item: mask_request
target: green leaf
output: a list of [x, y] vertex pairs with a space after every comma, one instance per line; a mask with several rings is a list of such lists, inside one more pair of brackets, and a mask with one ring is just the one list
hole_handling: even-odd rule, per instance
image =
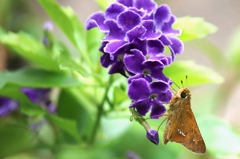
[[77, 126], [76, 122], [68, 119], [66, 119], [56, 116], [49, 114], [45, 111], [39, 106], [31, 102], [25, 94], [21, 92], [19, 88], [10, 86], [7, 86], [2, 89], [0, 89], [0, 96], [8, 97], [18, 101], [20, 102], [20, 111], [25, 114], [30, 115], [45, 115], [46, 118], [52, 122], [58, 127], [66, 132], [70, 135], [74, 137], [75, 139], [79, 140], [79, 135], [77, 130]]
[[106, 9], [110, 4], [114, 2], [114, 0], [95, 0], [103, 11], [107, 10]]
[[171, 66], [165, 67], [163, 71], [165, 75], [173, 80], [174, 82], [179, 83], [180, 83], [181, 80], [185, 80], [186, 77], [184, 76], [188, 76], [188, 79], [187, 84], [190, 85], [196, 85], [209, 83], [220, 84], [224, 81], [223, 77], [221, 76], [217, 73], [209, 68], [195, 64], [193, 61], [178, 61], [174, 62], [170, 65]]
[[82, 84], [75, 78], [69, 75], [59, 72], [53, 72], [35, 68], [24, 68], [19, 70], [15, 71], [0, 72], [0, 78], [1, 76], [0, 84], [0, 88], [4, 86], [5, 84], [9, 84], [16, 85], [20, 87], [39, 87], [43, 88], [58, 87], [69, 87], [78, 86]]
[[81, 55], [87, 63], [88, 64], [91, 66], [92, 64], [88, 56], [87, 51], [85, 39], [85, 30], [80, 21], [79, 20], [79, 19], [70, 7], [62, 7], [54, 0], [39, 0], [39, 2], [48, 14], [59, 27], [65, 34], [73, 44], [78, 50], [81, 54]]
[[90, 71], [89, 67], [86, 66], [88, 65], [82, 65], [70, 56], [68, 55], [60, 55], [58, 58], [58, 62], [60, 63], [59, 68], [62, 70], [75, 71], [79, 72], [82, 76], [87, 77], [89, 76], [91, 71]]
[[59, 68], [62, 70], [66, 70], [70, 72], [75, 71], [79, 72], [82, 75], [86, 77], [89, 76], [90, 72], [91, 72], [87, 64], [83, 63], [80, 63], [80, 61], [77, 61], [78, 58], [73, 58], [67, 49], [63, 44], [58, 43], [54, 43], [53, 47], [53, 51], [54, 57], [59, 64]]
[[12, 32], [5, 34], [0, 34], [0, 42], [6, 45], [12, 49], [21, 56], [31, 62], [45, 69], [55, 71], [59, 71], [58, 63], [53, 58], [52, 60], [51, 54], [44, 46], [41, 42], [36, 41], [33, 37], [28, 34], [21, 32], [17, 34], [15, 33], [10, 33]]
[[93, 115], [94, 114], [96, 113], [96, 109], [93, 109], [93, 107], [83, 100], [81, 99], [84, 99], [84, 95], [82, 94], [79, 95], [74, 92], [73, 90], [77, 90], [78, 89], [73, 89], [71, 90], [67, 89], [63, 89], [60, 94], [59, 96], [58, 107], [57, 112], [59, 116], [76, 122], [76, 124], [79, 134], [81, 138], [87, 140], [91, 134], [90, 132], [93, 130], [93, 124], [94, 120]]
[[218, 117], [204, 114], [204, 115], [198, 117], [197, 120], [203, 137], [206, 144], [207, 150], [209, 152], [217, 158], [220, 158], [232, 155], [240, 155], [240, 134], [231, 128], [229, 124], [228, 124]]
[[29, 130], [28, 128], [17, 125], [12, 125], [14, 124], [8, 125], [3, 125], [3, 123], [1, 123], [0, 126], [0, 137], [1, 135], [0, 142], [0, 148], [1, 146], [0, 153], [0, 158], [4, 158], [8, 155], [9, 155], [28, 149], [34, 145], [34, 133]]
[[227, 51], [227, 56], [228, 56], [230, 60], [230, 64], [236, 68], [239, 68], [240, 64], [240, 43], [239, 45], [240, 37], [240, 26], [232, 35], [232, 36], [229, 43], [229, 47]]
[[78, 140], [80, 140], [79, 135], [77, 128], [77, 125], [75, 121], [59, 117], [54, 115], [48, 114], [47, 113], [46, 117], [49, 121], [53, 122], [56, 126], [64, 131], [73, 137]]
[[103, 34], [98, 28], [94, 28], [89, 30], [88, 29], [86, 39], [87, 45], [88, 55], [90, 58], [93, 64], [94, 62], [95, 66], [95, 70], [99, 72], [102, 68], [102, 66], [100, 64], [100, 57], [102, 54], [99, 50], [99, 49], [101, 45], [101, 39], [103, 38]]
[[192, 39], [202, 38], [208, 35], [209, 34], [215, 33], [217, 31], [217, 27], [214, 25], [210, 23], [205, 21], [203, 18], [199, 17], [195, 17], [185, 16], [187, 17], [178, 18], [176, 22], [174, 23], [173, 27], [176, 29], [180, 29], [182, 30], [182, 34], [178, 37], [182, 40], [185, 41], [194, 40]]
[[127, 100], [129, 100], [129, 98], [126, 93], [127, 92], [123, 91], [120, 87], [119, 89], [119, 86], [115, 86], [113, 89], [113, 104], [114, 106], [118, 106], [123, 102]]

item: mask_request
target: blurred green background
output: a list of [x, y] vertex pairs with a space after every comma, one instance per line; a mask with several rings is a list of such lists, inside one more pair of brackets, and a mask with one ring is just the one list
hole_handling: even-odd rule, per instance
[[[200, 1], [171, 0], [167, 1], [157, 1], [158, 4], [166, 3], [170, 6], [172, 13], [178, 17], [190, 16], [195, 17], [201, 17], [218, 27], [218, 31], [204, 31], [213, 34], [195, 37], [189, 40], [185, 39], [185, 52], [177, 57], [176, 64], [164, 72], [179, 84], [188, 74], [188, 85], [192, 94], [192, 108], [207, 148], [207, 153], [203, 155], [197, 155], [189, 151], [179, 144], [173, 143], [154, 145], [145, 137], [145, 130], [136, 122], [130, 122], [130, 113], [127, 108], [130, 102], [126, 96], [126, 80], [118, 75], [114, 76], [115, 81], [110, 90], [112, 100], [118, 105], [112, 109], [107, 107], [100, 121], [100, 129], [96, 134], [94, 143], [88, 145], [85, 141], [91, 136], [98, 110], [92, 103], [100, 103], [102, 96], [95, 98], [95, 94], [102, 94], [102, 89], [93, 89], [95, 79], [80, 76], [85, 72], [70, 72], [71, 68], [78, 68], [64, 63], [63, 67], [67, 73], [66, 83], [40, 83], [37, 87], [46, 86], [56, 88], [52, 94], [52, 98], [58, 106], [57, 116], [62, 118], [57, 118], [48, 114], [43, 117], [39, 111], [32, 112], [21, 110], [24, 115], [15, 114], [11, 117], [0, 118], [0, 157], [7, 159], [38, 159], [42, 158], [73, 159], [106, 159], [110, 158], [125, 159], [128, 152], [136, 153], [141, 159], [157, 159], [161, 158], [168, 159], [194, 158], [215, 159], [235, 159], [240, 158], [240, 111], [238, 99], [240, 98], [240, 86], [239, 82], [240, 74], [240, 29], [239, 25], [240, 21], [239, 13], [240, 7], [240, 1], [236, 0], [229, 1], [205, 0]], [[43, 34], [43, 25], [45, 21], [52, 21], [38, 1], [24, 0], [0, 0], [0, 25], [4, 30], [15, 32], [24, 31], [33, 36], [36, 40], [41, 41]], [[19, 49], [12, 49], [0, 44], [0, 70], [17, 70], [26, 66], [32, 66], [32, 62], [17, 53]], [[79, 18], [83, 25], [89, 15], [100, 9], [95, 1], [81, 0], [77, 1], [71, 0], [59, 0], [58, 3], [65, 7], [70, 6]], [[53, 37], [66, 48], [73, 58], [79, 58], [79, 51], [62, 28], [54, 24]], [[109, 78], [106, 69], [100, 69], [98, 61], [101, 54], [97, 53], [90, 57], [95, 59], [96, 65], [95, 73], [100, 76], [96, 85], [100, 85], [104, 88]], [[38, 120], [43, 118], [50, 121], [43, 124], [38, 131], [31, 131], [28, 127], [28, 122], [23, 120]], [[6, 78], [11, 82], [23, 86], [29, 86], [20, 77], [25, 77], [24, 74], [19, 75], [14, 74]], [[162, 120], [148, 120], [152, 127], [156, 129], [161, 122]], [[97, 36], [95, 40], [99, 42], [101, 36], [93, 31], [89, 33], [89, 37]], [[185, 31], [192, 28], [183, 24], [186, 19], [176, 27], [185, 27]], [[32, 86], [37, 85], [33, 78], [35, 74], [30, 74], [28, 79], [33, 79]], [[159, 132], [160, 141], [162, 138], [164, 123]], [[203, 22], [198, 19], [195, 28], [200, 27]], [[65, 74], [57, 74], [58, 78], [65, 79]], [[121, 97], [114, 97], [115, 93], [121, 93]], [[13, 77], [18, 77], [20, 81], [13, 81]], [[0, 87], [4, 78], [1, 73]], [[99, 4], [109, 2], [99, 0]], [[89, 96], [85, 95], [89, 92], [93, 92]], [[209, 29], [214, 27], [202, 26]], [[100, 43], [93, 48], [98, 48]], [[90, 98], [84, 98], [83, 94]], [[44, 75], [39, 77], [49, 77]], [[7, 92], [2, 90], [2, 94]]]

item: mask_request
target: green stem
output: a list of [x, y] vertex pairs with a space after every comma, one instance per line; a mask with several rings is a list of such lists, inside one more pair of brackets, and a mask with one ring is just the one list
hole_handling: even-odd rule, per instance
[[135, 120], [144, 127], [146, 131], [149, 131], [151, 128], [149, 124], [147, 123], [146, 119], [141, 116], [136, 112], [135, 108], [130, 108], [130, 110], [132, 114], [131, 120], [134, 119]]
[[101, 119], [103, 112], [103, 108], [105, 100], [106, 101], [109, 90], [113, 79], [113, 76], [110, 76], [107, 87], [106, 88], [103, 98], [103, 99], [99, 106], [98, 107], [96, 121], [94, 125], [92, 133], [89, 141], [89, 142], [91, 146], [94, 142], [96, 137], [97, 131], [100, 125]]

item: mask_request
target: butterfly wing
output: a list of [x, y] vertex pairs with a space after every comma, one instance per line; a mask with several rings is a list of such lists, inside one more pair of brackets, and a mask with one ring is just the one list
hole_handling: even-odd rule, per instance
[[164, 133], [164, 143], [165, 145], [168, 141], [180, 143], [188, 149], [196, 153], [202, 154], [205, 153], [206, 149], [204, 141], [202, 137], [199, 129], [192, 111], [190, 107], [190, 102], [188, 105], [184, 107], [185, 108], [178, 111], [180, 112], [175, 111], [171, 112], [166, 125], [166, 127]]

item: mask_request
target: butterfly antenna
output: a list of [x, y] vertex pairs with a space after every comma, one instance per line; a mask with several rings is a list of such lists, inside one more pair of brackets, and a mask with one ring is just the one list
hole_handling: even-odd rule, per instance
[[172, 82], [180, 89], [180, 88], [173, 80]]
[[186, 88], [188, 85], [188, 76], [186, 74]]
[[182, 80], [181, 79], [182, 88], [184, 88], [184, 85]]

